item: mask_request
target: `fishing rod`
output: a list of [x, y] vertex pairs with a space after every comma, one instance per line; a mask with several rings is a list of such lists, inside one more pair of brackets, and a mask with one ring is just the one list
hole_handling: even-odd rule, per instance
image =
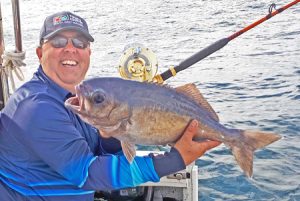
[[166, 71], [161, 74], [157, 74], [153, 79], [154, 82], [161, 83], [169, 78], [174, 76], [179, 72], [198, 62], [206, 57], [222, 48], [226, 45], [232, 40], [251, 29], [281, 12], [294, 5], [300, 2], [300, 0], [296, 0], [278, 9], [276, 9], [276, 4], [272, 3], [269, 8], [269, 14], [246, 27], [229, 36], [230, 37], [223, 38], [219, 40], [205, 48], [194, 54], [180, 63], [176, 66], [172, 66]]

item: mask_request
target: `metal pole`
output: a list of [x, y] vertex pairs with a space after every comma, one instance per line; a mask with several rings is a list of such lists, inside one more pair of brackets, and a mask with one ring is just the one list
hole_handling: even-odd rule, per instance
[[2, 20], [2, 16], [1, 1], [0, 3], [0, 69], [1, 67], [0, 72], [0, 110], [2, 110], [2, 107], [3, 109], [5, 103], [4, 102], [4, 96], [3, 92], [4, 93], [2, 81], [2, 73], [5, 73], [2, 70], [2, 65], [3, 61], [2, 59], [2, 55], [4, 52], [5, 48], [4, 44], [3, 29]]
[[[0, 56], [3, 54], [5, 48], [3, 47], [5, 47], [4, 44], [3, 29], [2, 20], [2, 16], [1, 1], [0, 4]], [[2, 60], [2, 57], [0, 57], [0, 61], [1, 67], [3, 62]]]
[[12, 0], [12, 8], [14, 23], [14, 30], [15, 38], [16, 52], [22, 52], [22, 45], [21, 30], [20, 17], [20, 13], [19, 0]]

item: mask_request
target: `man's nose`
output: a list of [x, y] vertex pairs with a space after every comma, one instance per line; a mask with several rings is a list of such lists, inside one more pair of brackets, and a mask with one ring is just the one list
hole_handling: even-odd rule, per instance
[[76, 51], [77, 48], [75, 47], [74, 46], [72, 42], [72, 39], [69, 38], [67, 43], [64, 49], [69, 51], [73, 51], [71, 50]]

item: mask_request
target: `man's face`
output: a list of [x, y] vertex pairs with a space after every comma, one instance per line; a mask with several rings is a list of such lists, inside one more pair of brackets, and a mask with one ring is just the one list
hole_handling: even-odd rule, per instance
[[[51, 45], [51, 38], [49, 41], [45, 42], [42, 46], [37, 48], [36, 52], [39, 58], [41, 64], [45, 73], [49, 77], [55, 82], [62, 87], [74, 93], [75, 85], [79, 84], [84, 78], [89, 67], [90, 61], [90, 57], [91, 51], [89, 46], [83, 49], [78, 48], [74, 47], [71, 40], [68, 40], [67, 46], [60, 48], [56, 48]], [[57, 34], [56, 36], [61, 36], [67, 38], [72, 38], [76, 37], [84, 39], [78, 32], [74, 31], [64, 31]]]

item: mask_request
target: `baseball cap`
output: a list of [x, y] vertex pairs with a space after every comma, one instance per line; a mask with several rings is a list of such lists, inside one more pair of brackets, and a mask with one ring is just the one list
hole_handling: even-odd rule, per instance
[[45, 39], [48, 39], [54, 36], [58, 33], [62, 31], [69, 30], [74, 30], [79, 32], [85, 36], [90, 42], [94, 42], [94, 38], [90, 35], [88, 28], [88, 26], [85, 20], [79, 16], [72, 13], [68, 11], [62, 11], [64, 12], [59, 12], [49, 16], [46, 18], [40, 32], [40, 42]]

